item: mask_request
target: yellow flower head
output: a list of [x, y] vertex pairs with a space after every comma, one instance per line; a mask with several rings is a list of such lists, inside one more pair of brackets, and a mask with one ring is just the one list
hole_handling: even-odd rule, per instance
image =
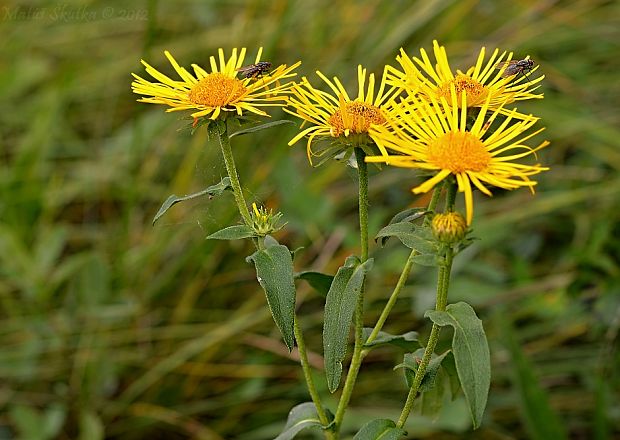
[[470, 129], [467, 123], [467, 93], [461, 90], [460, 97], [453, 89], [450, 102], [442, 98], [440, 103], [432, 97], [430, 103], [411, 96], [409, 101], [394, 110], [395, 119], [384, 125], [371, 127], [370, 134], [383, 155], [366, 157], [366, 162], [381, 162], [394, 166], [421, 169], [436, 173], [432, 177], [413, 189], [414, 194], [428, 192], [437, 184], [450, 176], [455, 176], [459, 192], [464, 192], [465, 198], [467, 225], [471, 224], [473, 213], [473, 186], [485, 194], [491, 196], [488, 185], [510, 190], [522, 187], [532, 188], [537, 184], [528, 177], [549, 169], [538, 165], [521, 164], [516, 161], [531, 155], [548, 144], [547, 140], [534, 148], [524, 145], [525, 141], [544, 129], [525, 134], [536, 122], [536, 118], [529, 116], [525, 119], [515, 119], [516, 110], [511, 111], [507, 116], [503, 116], [493, 125], [498, 114], [503, 113], [503, 107], [490, 111], [491, 96], [487, 97]]
[[[436, 64], [432, 63], [425, 49], [420, 49], [421, 58], [416, 57], [410, 58], [402, 48], [396, 59], [403, 70], [401, 71], [391, 66], [388, 67], [388, 83], [401, 86], [411, 94], [415, 94], [428, 102], [433, 98], [438, 101], [443, 98], [450, 102], [451, 90], [455, 89], [458, 95], [464, 91], [466, 95], [466, 107], [481, 107], [488, 101], [488, 107], [492, 110], [500, 108], [503, 115], [512, 111], [502, 106], [516, 101], [543, 97], [543, 95], [532, 93], [538, 88], [537, 84], [543, 80], [544, 76], [533, 78], [520, 74], [504, 77], [505, 68], [498, 68], [504, 62], [511, 61], [513, 54], [505, 52], [499, 53], [499, 49], [495, 49], [490, 58], [485, 62], [486, 51], [484, 47], [480, 50], [475, 66], [471, 67], [465, 72], [458, 70], [454, 74], [449, 64], [447, 54], [444, 46], [439, 46], [438, 41], [433, 41], [433, 48]], [[516, 113], [516, 117], [528, 118], [527, 116]], [[536, 71], [538, 65], [531, 70]], [[456, 104], [461, 105], [460, 101]]]
[[[285, 105], [287, 99], [285, 95], [293, 83], [280, 84], [280, 80], [296, 76], [292, 71], [300, 65], [300, 61], [289, 67], [281, 64], [268, 74], [259, 77], [237, 78], [240, 69], [244, 64], [246, 49], [242, 48], [238, 54], [236, 47], [227, 60], [222, 49], [218, 50], [218, 61], [214, 56], [210, 56], [210, 72], [193, 63], [194, 75], [179, 65], [169, 52], [165, 51], [166, 56], [179, 76], [180, 80], [171, 79], [151, 66], [145, 61], [141, 61], [147, 71], [157, 82], [150, 82], [135, 74], [132, 89], [134, 93], [145, 96], [138, 101], [143, 102], [168, 105], [168, 111], [194, 110], [191, 116], [195, 118], [208, 117], [213, 120], [226, 115], [221, 112], [236, 112], [240, 117], [244, 111], [264, 116], [268, 115], [260, 107]], [[262, 52], [260, 47], [254, 63], [259, 63]]]
[[358, 65], [358, 94], [352, 100], [338, 78], [334, 77], [332, 82], [319, 71], [315, 72], [328, 86], [333, 94], [314, 88], [305, 76], [292, 90], [292, 95], [289, 99], [288, 106], [285, 111], [310, 123], [311, 126], [303, 130], [290, 141], [288, 145], [292, 145], [308, 135], [307, 147], [308, 159], [312, 163], [312, 156], [321, 156], [325, 152], [316, 154], [312, 151], [311, 146], [316, 137], [333, 141], [337, 140], [352, 146], [363, 144], [369, 139], [367, 135], [370, 127], [374, 125], [383, 125], [386, 121], [385, 115], [387, 110], [393, 103], [394, 97], [402, 90], [397, 86], [387, 87], [385, 80], [385, 71], [379, 86], [379, 90], [375, 94], [375, 74], [370, 74], [367, 79], [366, 69]]

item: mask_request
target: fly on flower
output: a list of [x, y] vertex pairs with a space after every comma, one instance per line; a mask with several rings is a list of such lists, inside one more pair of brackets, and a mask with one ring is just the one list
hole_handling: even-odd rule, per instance
[[236, 70], [245, 78], [250, 78], [255, 79], [263, 74], [269, 72], [271, 69], [273, 63], [265, 61], [260, 61], [260, 62], [241, 67]]
[[524, 75], [528, 79], [527, 74], [533, 69], [534, 65], [534, 61], [530, 59], [524, 59], [522, 60], [512, 60], [499, 63], [495, 66], [495, 69], [501, 69], [505, 68], [505, 70], [502, 74], [502, 77], [507, 77], [520, 74]]

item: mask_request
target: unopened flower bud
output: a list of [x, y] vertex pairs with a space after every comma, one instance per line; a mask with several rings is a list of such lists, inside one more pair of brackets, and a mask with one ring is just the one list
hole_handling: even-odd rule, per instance
[[279, 230], [283, 225], [279, 225], [282, 214], [278, 212], [274, 214], [273, 211], [264, 207], [258, 207], [253, 202], [251, 215], [253, 224], [252, 226], [257, 235], [264, 236]]
[[433, 219], [431, 224], [433, 235], [438, 241], [449, 244], [460, 242], [465, 236], [467, 232], [467, 224], [465, 218], [460, 214], [456, 212], [449, 212], [445, 213], [436, 214]]

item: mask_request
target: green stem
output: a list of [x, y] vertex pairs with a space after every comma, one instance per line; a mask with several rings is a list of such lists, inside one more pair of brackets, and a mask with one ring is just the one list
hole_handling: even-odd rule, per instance
[[363, 149], [357, 147], [355, 151], [358, 169], [359, 183], [359, 217], [360, 231], [361, 253], [361, 262], [364, 263], [368, 258], [368, 166], [364, 159], [366, 155]]
[[[403, 409], [396, 426], [402, 429], [410, 413], [417, 395], [438, 340], [440, 328], [437, 324], [433, 323], [429, 339], [422, 358], [415, 375], [413, 383], [410, 389]], [[447, 304], [447, 300], [452, 263], [454, 254], [451, 246], [446, 246], [444, 263], [440, 266], [438, 276], [435, 311], [445, 311]], [[456, 192], [456, 185], [452, 182], [446, 183], [447, 187], [446, 202], [446, 211], [453, 211], [455, 202]]]
[[[358, 298], [354, 316], [355, 318], [355, 329], [354, 350], [340, 400], [335, 414], [334, 425], [335, 438], [338, 439], [341, 425], [345, 412], [351, 397], [352, 393], [363, 358], [363, 313], [365, 284], [364, 284]], [[361, 250], [361, 263], [365, 262], [368, 258], [368, 169], [365, 159], [365, 154], [364, 150], [356, 147], [355, 151], [358, 169], [359, 183], [359, 215]]]
[[234, 197], [240, 213], [246, 225], [251, 226], [252, 224], [252, 219], [248, 207], [244, 198], [236, 168], [228, 134], [227, 126], [227, 122], [223, 120], [223, 133], [219, 133], [219, 141], [225, 164], [228, 175], [231, 181]]
[[[401, 273], [398, 281], [392, 293], [371, 333], [365, 343], [367, 344], [375, 340], [386, 321], [392, 309], [396, 302], [398, 297], [408, 278], [414, 262], [414, 258], [418, 253], [414, 248], [410, 254]], [[364, 350], [364, 355], [366, 355], [369, 350]]]
[[[366, 344], [375, 340], [378, 334], [382, 329], [398, 297], [408, 278], [414, 262], [414, 257], [419, 253], [413, 248], [404, 266], [398, 281], [376, 324], [368, 338], [365, 342]], [[434, 211], [438, 202], [443, 186], [442, 184], [434, 189], [427, 210], [430, 211]], [[363, 355], [364, 357], [368, 352], [368, 350], [364, 350]], [[426, 221], [430, 224], [430, 219], [427, 217]]]
[[446, 184], [447, 188], [447, 192], [446, 196], [445, 207], [446, 212], [450, 212], [454, 210], [455, 200], [456, 199], [457, 187], [455, 183], [453, 182], [447, 182]]
[[[296, 317], [295, 316], [294, 325], [294, 331], [305, 381], [306, 381], [307, 388], [314, 404], [320, 421], [323, 426], [327, 426], [330, 422], [324, 409], [321, 402], [320, 397], [316, 389], [312, 375], [311, 368], [308, 360], [306, 347], [301, 328]], [[327, 440], [334, 439], [333, 432], [326, 430], [325, 432]]]
[[[412, 385], [410, 389], [403, 409], [396, 426], [402, 429], [410, 413], [417, 395], [423, 378], [425, 374], [438, 340], [440, 328], [437, 324], [433, 324], [427, 345], [422, 359], [419, 365]], [[447, 297], [452, 260], [452, 249], [448, 248], [446, 252], [445, 264], [440, 267], [438, 276], [437, 297], [435, 310], [440, 311], [445, 311], [447, 303]]]

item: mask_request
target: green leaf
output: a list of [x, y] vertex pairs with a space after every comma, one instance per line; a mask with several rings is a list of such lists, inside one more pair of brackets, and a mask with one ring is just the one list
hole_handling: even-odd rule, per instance
[[210, 197], [218, 196], [231, 187], [230, 177], [224, 177], [220, 183], [211, 186], [201, 191], [188, 195], [182, 196], [172, 195], [168, 197], [152, 220], [153, 225], [156, 221], [165, 214], [165, 212], [175, 204], [179, 202], [188, 200], [207, 195]]
[[448, 305], [445, 312], [439, 311], [430, 311], [424, 314], [439, 326], [451, 325], [454, 329], [454, 335], [452, 345], [458, 376], [471, 412], [474, 429], [480, 426], [486, 405], [490, 383], [490, 355], [486, 336], [481, 321], [476, 315], [472, 307], [468, 303], [461, 302]]
[[307, 428], [322, 428], [322, 425], [317, 414], [316, 408], [312, 402], [306, 402], [293, 407], [289, 413], [286, 424], [282, 433], [275, 438], [275, 440], [291, 440], [301, 431]]
[[277, 120], [279, 121], [274, 121], [259, 125], [240, 130], [230, 134], [229, 138], [236, 136], [238, 136], [256, 132], [276, 126], [284, 124], [294, 124], [294, 122], [289, 120]]
[[331, 285], [326, 298], [323, 336], [324, 354], [324, 360], [329, 391], [334, 392], [338, 387], [342, 371], [342, 362], [346, 355], [349, 331], [357, 302], [360, 295], [366, 274], [372, 266], [374, 260], [370, 259], [361, 265], [357, 257], [348, 257], [344, 266], [340, 267]]
[[325, 297], [326, 296], [333, 281], [334, 276], [318, 272], [312, 271], [303, 271], [295, 274], [295, 279], [299, 279], [307, 281], [318, 293]]
[[424, 216], [430, 212], [424, 207], [416, 207], [412, 208], [408, 208], [398, 213], [392, 218], [388, 224], [391, 224], [403, 222], [409, 222], [414, 221]]
[[[387, 225], [404, 222], [411, 222], [416, 220], [422, 217], [430, 212], [425, 208], [419, 207], [414, 208], [408, 208], [400, 212], [393, 216]], [[389, 238], [390, 237], [386, 236], [380, 238], [380, 245], [383, 247]]]
[[233, 225], [235, 226], [230, 226], [213, 233], [207, 237], [207, 239], [230, 240], [242, 239], [246, 238], [255, 237], [256, 235], [255, 231], [250, 227], [246, 225]]
[[393, 236], [397, 237], [404, 245], [412, 249], [414, 249], [421, 254], [436, 254], [436, 248], [435, 244], [429, 236], [426, 230], [424, 230], [429, 228], [417, 226], [409, 222], [402, 222], [391, 224], [381, 229], [374, 239], [376, 240]]
[[418, 402], [421, 410], [421, 414], [430, 417], [435, 421], [439, 414], [443, 406], [444, 402], [446, 375], [443, 368], [438, 368], [433, 382], [433, 386], [422, 393]]
[[[433, 388], [435, 381], [437, 375], [441, 364], [450, 351], [449, 350], [440, 355], [432, 354], [419, 388], [420, 392], [428, 391]], [[394, 367], [394, 369], [403, 368], [405, 369], [405, 375], [408, 387], [412, 386], [414, 378], [424, 354], [425, 348], [421, 348], [412, 353], [407, 353], [404, 355], [403, 362]]]
[[[404, 349], [408, 351], [414, 350], [420, 346], [418, 339], [418, 333], [413, 331], [405, 333], [401, 335], [394, 335], [381, 331], [380, 331], [372, 342], [363, 344], [365, 348], [373, 348], [384, 345], [393, 345]], [[372, 331], [372, 328], [363, 328], [363, 339], [367, 341]]]
[[272, 316], [282, 335], [285, 343], [289, 350], [293, 350], [294, 342], [293, 327], [294, 321], [295, 299], [296, 295], [293, 274], [293, 263], [289, 249], [273, 240], [276, 243], [249, 256], [246, 260], [254, 262], [259, 283], [263, 287]]
[[508, 365], [512, 373], [516, 389], [522, 402], [521, 407], [524, 415], [525, 423], [529, 436], [532, 440], [556, 439], [560, 440], [568, 438], [562, 423], [549, 402], [549, 395], [541, 386], [531, 364], [526, 357], [518, 343], [508, 318], [504, 316], [500, 323], [502, 338], [510, 354], [511, 361]]
[[404, 430], [396, 427], [396, 425], [392, 420], [384, 419], [375, 419], [365, 424], [356, 434], [352, 440], [397, 440], [408, 433]]
[[442, 368], [445, 372], [447, 377], [450, 384], [450, 388], [452, 400], [453, 400], [458, 396], [461, 389], [460, 381], [459, 380], [454, 357], [452, 353], [446, 357], [442, 363]]

